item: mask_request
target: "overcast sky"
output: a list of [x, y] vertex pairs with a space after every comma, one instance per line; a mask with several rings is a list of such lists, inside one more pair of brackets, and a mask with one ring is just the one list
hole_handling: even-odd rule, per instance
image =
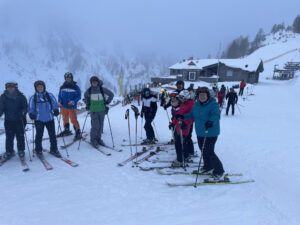
[[119, 48], [132, 53], [154, 54], [166, 56], [170, 55], [180, 58], [191, 56], [198, 57], [205, 57], [209, 54], [215, 56], [221, 43], [223, 50], [231, 40], [241, 35], [249, 35], [251, 40], [260, 27], [268, 34], [273, 24], [283, 22], [290, 25], [298, 13], [300, 15], [300, 0], [218, 0], [116, 0], [0, 0], [0, 32], [8, 32], [20, 37], [30, 36], [36, 31], [43, 32], [49, 28], [73, 33], [78, 39], [98, 47], [110, 47]]

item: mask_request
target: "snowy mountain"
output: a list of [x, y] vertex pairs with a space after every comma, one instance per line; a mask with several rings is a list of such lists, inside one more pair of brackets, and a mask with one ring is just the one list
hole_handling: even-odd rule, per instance
[[76, 81], [83, 90], [87, 88], [90, 76], [97, 75], [104, 80], [105, 85], [110, 88], [117, 94], [119, 94], [119, 88], [118, 79], [121, 74], [123, 77], [123, 85], [125, 90], [129, 90], [129, 85], [133, 85], [141, 83], [147, 83], [151, 76], [157, 76], [166, 73], [168, 65], [163, 59], [155, 57], [125, 54], [120, 50], [112, 50], [105, 49], [105, 45], [101, 50], [82, 41], [80, 41], [70, 34], [54, 33], [48, 33], [41, 35], [37, 35], [27, 40], [26, 38], [22, 39], [13, 37], [9, 37], [6, 35], [0, 35], [0, 83], [4, 84], [8, 80], [17, 80], [21, 90], [28, 94], [32, 93], [31, 85], [36, 80], [40, 79], [45, 81], [48, 86], [48, 89], [56, 93], [59, 86], [64, 80], [63, 76], [65, 72], [69, 71], [73, 73]]

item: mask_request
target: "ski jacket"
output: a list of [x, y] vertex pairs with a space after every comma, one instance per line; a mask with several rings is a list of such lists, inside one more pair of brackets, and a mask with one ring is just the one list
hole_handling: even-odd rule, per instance
[[[188, 114], [192, 109], [194, 104], [194, 100], [191, 99], [186, 102], [181, 104], [178, 108], [174, 108], [175, 115], [177, 114], [184, 115]], [[194, 121], [193, 119], [184, 119], [183, 122], [184, 124], [185, 122], [186, 126], [182, 131], [183, 135], [186, 136], [190, 133], [190, 130], [192, 125]], [[177, 134], [180, 134], [180, 129], [179, 120], [174, 117], [173, 118], [172, 123], [176, 126], [176, 130]]]
[[207, 137], [215, 137], [219, 135], [220, 133], [220, 110], [219, 106], [214, 98], [210, 98], [209, 100], [204, 103], [202, 103], [199, 101], [195, 102], [193, 106], [192, 111], [184, 116], [184, 119], [194, 119], [195, 121], [195, 128], [197, 136], [204, 137], [205, 135], [206, 127], [205, 129], [205, 124], [208, 120], [213, 122], [213, 127], [209, 128], [208, 129]]
[[232, 92], [227, 93], [226, 98], [227, 100], [228, 98], [228, 103], [231, 104], [236, 104], [238, 101], [238, 97], [236, 92], [234, 91]]
[[246, 82], [245, 81], [241, 81], [240, 86], [240, 88], [244, 88], [246, 86]]
[[25, 121], [27, 110], [27, 100], [25, 96], [17, 89], [15, 93], [13, 94], [9, 94], [6, 90], [0, 97], [0, 115], [5, 114], [5, 120], [8, 121], [21, 121], [21, 119]]
[[144, 96], [143, 95], [142, 102], [142, 108], [141, 112], [145, 115], [145, 119], [154, 119], [155, 116], [157, 111], [157, 97], [153, 95], [149, 95], [148, 97]]
[[58, 104], [53, 94], [46, 92], [42, 92], [44, 93], [36, 93], [32, 96], [30, 98], [28, 108], [28, 113], [31, 114], [29, 113], [36, 115], [36, 120], [39, 121], [44, 122], [48, 122], [54, 119], [53, 111], [58, 108]]
[[[58, 102], [65, 108], [70, 109], [77, 108], [77, 104], [78, 102], [81, 98], [81, 91], [79, 87], [77, 86], [76, 82], [73, 81], [69, 83], [68, 82], [64, 82], [64, 83], [60, 88], [59, 94], [58, 97]], [[75, 104], [71, 105], [67, 104], [70, 102], [72, 102]]]
[[[108, 103], [109, 105], [112, 100], [114, 96], [114, 94], [109, 90], [101, 86], [96, 86], [98, 87], [92, 87], [88, 88], [86, 92], [84, 94], [84, 101], [87, 107], [90, 111], [91, 112], [103, 112], [106, 110], [106, 106]], [[108, 98], [105, 97], [107, 96]]]

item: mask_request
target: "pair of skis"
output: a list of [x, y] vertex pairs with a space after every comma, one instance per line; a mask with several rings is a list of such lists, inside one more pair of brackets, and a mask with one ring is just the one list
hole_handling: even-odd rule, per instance
[[[22, 171], [25, 172], [29, 171], [30, 169], [28, 165], [25, 160], [25, 158], [21, 158], [19, 157], [20, 162], [22, 167]], [[1, 166], [11, 159], [16, 155], [14, 154], [11, 158], [7, 159], [6, 159], [2, 156], [5, 154], [1, 154], [3, 155], [0, 155], [0, 166]]]
[[[49, 154], [56, 158], [61, 160], [72, 167], [76, 167], [80, 165], [72, 161], [71, 160], [64, 157], [57, 157], [52, 155], [49, 150], [45, 149], [41, 150], [44, 152], [50, 153]], [[53, 166], [46, 160], [44, 156], [38, 157], [37, 155], [37, 157], [42, 163], [46, 170], [52, 170], [53, 168]]]

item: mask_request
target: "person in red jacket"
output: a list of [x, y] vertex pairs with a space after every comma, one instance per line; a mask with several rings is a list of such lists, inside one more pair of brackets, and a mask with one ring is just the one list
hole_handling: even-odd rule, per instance
[[246, 83], [243, 79], [240, 84], [239, 96], [243, 96], [243, 92], [246, 85]]
[[[172, 164], [172, 166], [176, 167], [184, 165], [183, 164], [183, 159], [186, 163], [187, 161], [189, 156], [194, 153], [193, 143], [191, 139], [191, 131], [194, 120], [190, 119], [186, 120], [178, 119], [174, 116], [173, 120], [169, 127], [171, 130], [171, 128], [175, 128], [174, 137], [175, 135], [175, 146], [177, 158]], [[172, 99], [172, 106], [174, 107], [175, 115], [177, 114], [184, 115], [188, 113], [192, 110], [194, 104], [194, 100], [192, 99], [191, 98], [190, 93], [186, 90], [182, 90], [184, 91], [181, 91], [177, 98]], [[181, 143], [181, 132], [182, 134], [183, 143]], [[177, 103], [177, 108], [176, 106]], [[183, 150], [182, 148], [183, 145]]]

